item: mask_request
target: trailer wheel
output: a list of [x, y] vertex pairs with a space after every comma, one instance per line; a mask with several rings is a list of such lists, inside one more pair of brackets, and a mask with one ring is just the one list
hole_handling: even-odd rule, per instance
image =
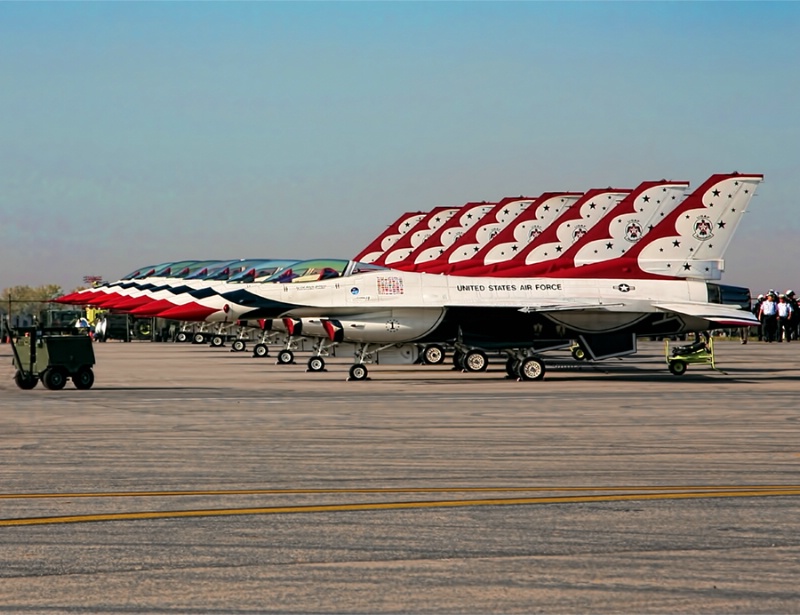
[[76, 389], [83, 390], [88, 390], [93, 386], [94, 378], [93, 370], [89, 367], [81, 367], [72, 377], [73, 383]]
[[674, 375], [678, 376], [682, 375], [686, 372], [687, 368], [687, 363], [681, 360], [669, 361], [668, 367], [669, 371]]
[[17, 370], [14, 377], [14, 381], [19, 388], [25, 390], [30, 390], [36, 387], [38, 380], [35, 376], [31, 375], [24, 375], [21, 371]]
[[45, 387], [50, 390], [62, 390], [66, 384], [67, 376], [66, 372], [61, 367], [51, 367], [45, 371], [42, 377], [42, 381]]

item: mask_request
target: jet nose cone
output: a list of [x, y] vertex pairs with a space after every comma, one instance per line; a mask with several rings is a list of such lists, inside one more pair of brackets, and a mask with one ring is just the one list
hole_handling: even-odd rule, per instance
[[195, 302], [171, 308], [164, 311], [159, 314], [160, 317], [174, 320], [197, 321], [202, 321], [207, 319], [210, 315], [220, 311], [219, 309], [207, 307]]

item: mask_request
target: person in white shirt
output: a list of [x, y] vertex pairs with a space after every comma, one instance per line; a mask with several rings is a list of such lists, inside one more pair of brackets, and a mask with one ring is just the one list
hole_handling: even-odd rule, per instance
[[786, 296], [782, 294], [779, 298], [779, 301], [776, 306], [777, 322], [777, 341], [782, 342], [784, 336], [788, 344], [791, 340], [791, 324], [793, 313], [792, 306], [787, 300]]
[[762, 324], [764, 340], [770, 343], [773, 342], [776, 336], [777, 324], [777, 305], [775, 301], [775, 294], [769, 293], [761, 304], [758, 317]]

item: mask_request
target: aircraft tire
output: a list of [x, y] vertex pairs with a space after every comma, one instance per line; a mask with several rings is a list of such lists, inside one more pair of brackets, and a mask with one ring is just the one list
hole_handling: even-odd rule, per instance
[[465, 370], [471, 372], [482, 372], [487, 370], [488, 366], [488, 359], [486, 355], [482, 350], [474, 349], [466, 353], [462, 359], [462, 363]]
[[192, 337], [192, 343], [197, 344], [203, 344], [205, 341], [205, 335], [201, 333], [195, 333]]
[[519, 379], [524, 381], [541, 380], [544, 378], [545, 372], [545, 365], [543, 361], [534, 357], [528, 357], [520, 363], [518, 370]]
[[182, 343], [188, 341], [188, 336], [186, 332], [181, 331], [176, 334], [175, 338], [175, 342]]
[[269, 350], [266, 344], [261, 343], [254, 345], [253, 352], [253, 357], [265, 357], [269, 355]]
[[246, 348], [246, 342], [243, 340], [235, 340], [232, 344], [231, 349], [232, 351], [237, 352], [241, 352], [245, 350]]
[[290, 364], [294, 362], [294, 353], [290, 350], [281, 350], [277, 356], [277, 364]]
[[505, 367], [506, 372], [508, 377], [516, 379], [518, 376], [519, 360], [514, 357], [509, 357], [506, 362]]
[[436, 365], [443, 363], [445, 360], [445, 351], [439, 344], [431, 344], [426, 346], [423, 352], [423, 360], [425, 364]]
[[463, 369], [463, 364], [462, 362], [463, 354], [460, 350], [455, 350], [451, 358], [454, 370], [459, 370], [459, 371]]
[[307, 371], [312, 372], [320, 372], [325, 370], [325, 362], [323, 358], [318, 356], [313, 356], [308, 360], [307, 367]]
[[363, 364], [355, 364], [350, 367], [349, 372], [349, 376], [348, 380], [352, 380], [357, 381], [366, 380], [368, 376], [368, 371], [367, 367]]
[[224, 344], [224, 338], [220, 335], [213, 335], [210, 341], [210, 345], [213, 347], [222, 347]]

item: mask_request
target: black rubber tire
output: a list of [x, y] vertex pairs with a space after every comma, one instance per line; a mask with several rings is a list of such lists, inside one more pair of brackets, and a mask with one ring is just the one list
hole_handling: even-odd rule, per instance
[[581, 347], [577, 346], [571, 349], [571, 354], [574, 359], [578, 361], [582, 361], [586, 360], [587, 356], [585, 351]]
[[215, 335], [211, 337], [210, 341], [210, 345], [213, 347], [220, 347], [224, 346], [224, 344], [225, 340], [223, 336], [219, 335]]
[[681, 376], [685, 374], [687, 370], [687, 362], [680, 360], [676, 360], [668, 362], [668, 368], [671, 374], [678, 376]]
[[14, 377], [15, 384], [22, 390], [30, 390], [36, 387], [38, 383], [38, 378], [33, 375], [24, 376], [21, 371], [17, 370]]
[[241, 352], [245, 350], [246, 350], [246, 342], [243, 340], [238, 339], [233, 342], [231, 346], [231, 350], [235, 352]]
[[545, 365], [543, 361], [534, 357], [528, 357], [521, 361], [518, 370], [519, 379], [527, 381], [538, 380], [543, 380], [545, 373]]
[[462, 359], [462, 363], [465, 370], [471, 372], [482, 372], [487, 370], [488, 366], [488, 359], [485, 352], [481, 350], [475, 349], [467, 352]]
[[43, 385], [50, 390], [60, 390], [65, 387], [67, 379], [67, 375], [66, 371], [59, 367], [51, 367], [46, 370], [43, 375], [42, 378]]
[[184, 343], [188, 341], [188, 336], [186, 332], [181, 331], [176, 334], [175, 338], [175, 342], [180, 343]]
[[197, 344], [201, 344], [205, 343], [205, 335], [201, 333], [194, 333], [192, 337], [192, 343]]
[[514, 357], [510, 357], [506, 360], [505, 369], [508, 377], [513, 378], [517, 378], [518, 376], [519, 360]]
[[439, 344], [429, 344], [423, 351], [423, 360], [425, 364], [434, 365], [439, 365], [445, 361], [446, 357], [444, 349]]
[[366, 380], [368, 376], [368, 371], [367, 367], [363, 364], [355, 364], [350, 367], [349, 372], [349, 380], [359, 381]]
[[281, 350], [277, 356], [277, 364], [290, 364], [294, 362], [294, 353], [290, 350]]
[[313, 356], [309, 358], [307, 365], [308, 372], [320, 372], [325, 370], [325, 362], [323, 358], [318, 356]]
[[262, 343], [254, 345], [253, 352], [253, 357], [265, 357], [269, 355], [269, 349], [267, 345]]
[[76, 389], [83, 390], [88, 390], [93, 386], [95, 378], [93, 371], [90, 367], [86, 366], [79, 369], [76, 373], [72, 375], [72, 380]]
[[463, 365], [462, 360], [463, 356], [464, 356], [462, 352], [458, 350], [455, 350], [452, 355], [451, 359], [454, 370], [459, 370], [463, 369]]

